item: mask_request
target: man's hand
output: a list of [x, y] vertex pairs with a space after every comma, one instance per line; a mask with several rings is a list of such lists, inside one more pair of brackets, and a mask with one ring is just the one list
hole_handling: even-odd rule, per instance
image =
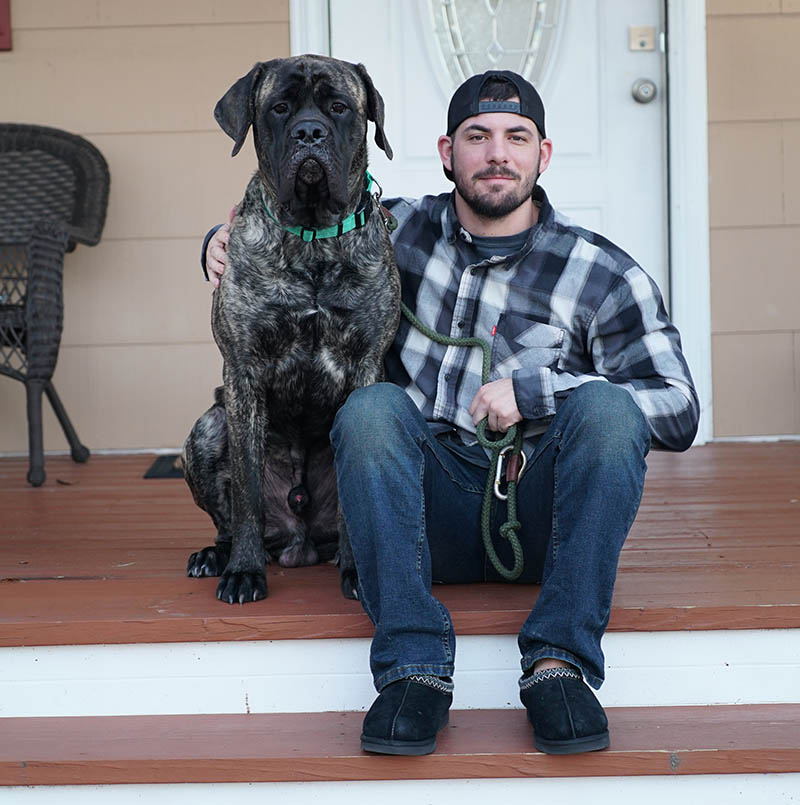
[[221, 276], [224, 270], [231, 223], [235, 212], [235, 207], [230, 210], [228, 222], [219, 228], [215, 234], [210, 239], [206, 249], [206, 267], [210, 281], [216, 289], [219, 285]]
[[477, 425], [484, 417], [488, 416], [488, 429], [495, 432], [507, 432], [510, 427], [523, 419], [518, 409], [513, 388], [513, 382], [511, 378], [505, 378], [483, 385], [475, 396], [468, 411], [472, 417], [473, 424]]

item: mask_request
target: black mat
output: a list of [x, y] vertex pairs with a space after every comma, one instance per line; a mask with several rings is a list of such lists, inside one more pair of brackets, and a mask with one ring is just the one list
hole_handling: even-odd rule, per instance
[[184, 476], [179, 454], [167, 454], [158, 456], [154, 462], [143, 476], [146, 479], [177, 478], [183, 478]]

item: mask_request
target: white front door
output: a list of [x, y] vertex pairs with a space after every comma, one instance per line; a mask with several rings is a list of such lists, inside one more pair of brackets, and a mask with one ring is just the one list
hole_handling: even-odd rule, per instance
[[[665, 93], [662, 41], [663, 0], [561, 0], [547, 62], [535, 83], [545, 103], [547, 134], [554, 143], [553, 161], [541, 181], [553, 204], [577, 223], [602, 234], [629, 252], [656, 281], [666, 297], [668, 290]], [[450, 75], [434, 28], [443, 26], [442, 5], [449, 5], [438, 0], [329, 0], [330, 55], [349, 61], [364, 63], [386, 103], [386, 132], [395, 154], [392, 163], [371, 143], [370, 168], [388, 196], [417, 196], [453, 189], [442, 173], [436, 147], [437, 137], [445, 131], [447, 104], [457, 81]], [[457, 0], [460, 25], [465, 29], [476, 22], [476, 13], [503, 12], [503, 0]], [[518, 17], [508, 29], [508, 19], [497, 24], [499, 47], [494, 44], [494, 55], [529, 22]], [[630, 89], [638, 79], [649, 79], [656, 88], [655, 98], [648, 103], [636, 102]], [[643, 38], [630, 28], [646, 28]], [[645, 34], [653, 34], [652, 48]]]

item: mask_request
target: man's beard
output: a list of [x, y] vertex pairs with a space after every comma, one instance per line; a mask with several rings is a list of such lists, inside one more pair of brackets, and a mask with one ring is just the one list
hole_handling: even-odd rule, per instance
[[[516, 190], [512, 188], [503, 192], [494, 192], [490, 190], [480, 194], [458, 174], [455, 155], [453, 150], [451, 154], [451, 171], [454, 177], [453, 181], [459, 194], [475, 214], [482, 218], [495, 219], [505, 217], [531, 198], [539, 176], [538, 161], [535, 169], [531, 176], [525, 178]], [[486, 168], [474, 174], [470, 179], [477, 180], [484, 176], [493, 176], [497, 175], [506, 176], [516, 179], [521, 179], [520, 174], [514, 172], [507, 168]]]

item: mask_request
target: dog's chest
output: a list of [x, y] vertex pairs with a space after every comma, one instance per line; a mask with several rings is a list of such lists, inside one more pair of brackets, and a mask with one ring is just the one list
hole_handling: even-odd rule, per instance
[[223, 350], [237, 353], [237, 363], [244, 355], [251, 356], [271, 382], [292, 385], [304, 383], [333, 387], [345, 385], [370, 345], [375, 342], [383, 324], [381, 313], [385, 284], [374, 267], [335, 259], [321, 260], [318, 254], [313, 260], [277, 258], [273, 253], [271, 262], [256, 266], [252, 264], [229, 278], [229, 284], [224, 288], [215, 332]]

